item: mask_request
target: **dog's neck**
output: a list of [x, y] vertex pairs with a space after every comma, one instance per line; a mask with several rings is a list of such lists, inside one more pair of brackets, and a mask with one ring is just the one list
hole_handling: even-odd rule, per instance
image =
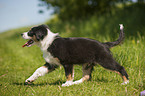
[[41, 49], [43, 51], [47, 51], [48, 47], [51, 45], [54, 40], [57, 35], [58, 37], [58, 33], [54, 33], [52, 32], [48, 29], [47, 30], [47, 34], [42, 41], [41, 41], [37, 44], [35, 45], [38, 45]]

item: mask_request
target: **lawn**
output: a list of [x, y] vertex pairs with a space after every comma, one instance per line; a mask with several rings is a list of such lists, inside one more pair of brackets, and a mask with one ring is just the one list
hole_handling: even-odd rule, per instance
[[[133, 26], [132, 22], [128, 24], [128, 21], [125, 21], [127, 17], [123, 19], [115, 19], [113, 23], [113, 21], [104, 25], [105, 20], [108, 20], [109, 16], [105, 17], [97, 18], [93, 17], [89, 19], [76, 21], [69, 21], [72, 23], [66, 22], [59, 22], [55, 23], [56, 21], [47, 22], [48, 26], [50, 23], [50, 28], [54, 32], [59, 32], [62, 37], [85, 37], [90, 38], [101, 41], [101, 42], [112, 41], [116, 40], [118, 38], [119, 30], [119, 25], [117, 24], [119, 21], [125, 25], [125, 29], [126, 37], [123, 44], [121, 46], [117, 46], [111, 49], [114, 57], [122, 66], [124, 66], [129, 75], [130, 83], [126, 85], [121, 85], [122, 81], [123, 82], [119, 75], [110, 71], [106, 70], [99, 65], [95, 66], [94, 70], [92, 74], [92, 80], [83, 83], [78, 85], [74, 85], [67, 87], [61, 87], [61, 84], [66, 81], [65, 75], [63, 67], [57, 68], [55, 71], [37, 79], [34, 83], [34, 85], [24, 85], [25, 80], [39, 67], [43, 65], [45, 62], [42, 56], [42, 52], [39, 48], [35, 46], [28, 48], [22, 48], [22, 46], [27, 40], [22, 39], [20, 35], [22, 33], [29, 30], [30, 27], [17, 29], [6, 32], [0, 34], [0, 96], [32, 96], [30, 95], [39, 96], [79, 96], [83, 95], [88, 96], [129, 96], [138, 96], [141, 91], [145, 90], [145, 77], [144, 73], [145, 65], [145, 37], [144, 33], [145, 33], [144, 25], [140, 26], [140, 31], [135, 27], [136, 25]], [[82, 76], [81, 66], [76, 65], [74, 68], [75, 70], [75, 76], [74, 80], [79, 80]], [[134, 28], [134, 33], [130, 32], [130, 29], [132, 32]]]

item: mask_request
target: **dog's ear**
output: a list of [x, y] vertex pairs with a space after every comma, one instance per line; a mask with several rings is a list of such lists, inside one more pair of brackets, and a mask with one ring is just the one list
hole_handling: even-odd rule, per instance
[[37, 37], [35, 38], [39, 41], [44, 39], [43, 38], [47, 35], [47, 27], [44, 26], [44, 25], [40, 25], [38, 26], [33, 28], [32, 31], [33, 31], [35, 36]]
[[37, 41], [43, 40], [44, 36], [43, 32], [39, 31], [38, 30], [35, 34]]

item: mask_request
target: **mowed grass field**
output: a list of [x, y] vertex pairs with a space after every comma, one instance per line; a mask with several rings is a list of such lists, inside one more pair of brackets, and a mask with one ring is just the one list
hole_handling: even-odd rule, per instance
[[[125, 27], [125, 31], [126, 37], [123, 44], [121, 46], [117, 46], [111, 49], [113, 55], [117, 62], [124, 66], [129, 76], [130, 82], [126, 85], [121, 85], [122, 81], [121, 77], [117, 74], [113, 72], [106, 70], [100, 66], [96, 65], [92, 74], [92, 80], [83, 83], [78, 85], [74, 85], [67, 87], [61, 87], [61, 84], [66, 81], [65, 75], [63, 67], [58, 68], [54, 71], [48, 74], [43, 77], [38, 78], [34, 83], [34, 85], [24, 85], [25, 80], [39, 67], [46, 63], [45, 62], [42, 56], [43, 55], [41, 51], [37, 46], [29, 47], [22, 48], [22, 46], [27, 40], [22, 39], [20, 34], [27, 31], [31, 28], [30, 27], [13, 30], [6, 32], [0, 34], [0, 96], [139, 96], [141, 91], [145, 90], [145, 74], [144, 76], [145, 70], [145, 35], [143, 34], [145, 31], [143, 26], [138, 27], [143, 30], [138, 30], [136, 26], [132, 23], [128, 23], [127, 19], [125, 19], [130, 17], [125, 17], [124, 21], [116, 19], [113, 23], [104, 25], [104, 21], [110, 20], [108, 19], [102, 19], [102, 16], [100, 19], [92, 17], [92, 18], [84, 21], [82, 20], [75, 22], [68, 23], [70, 22], [61, 22], [55, 23], [51, 25], [50, 23], [56, 22], [57, 21], [52, 21], [48, 24], [53, 32], [59, 32], [62, 37], [85, 37], [97, 40], [101, 41], [99, 42], [113, 41], [117, 39], [119, 34], [119, 23], [123, 23]], [[82, 76], [82, 67], [77, 65], [74, 67], [75, 75], [74, 80], [79, 80]], [[142, 24], [143, 25], [144, 21]]]
[[[95, 66], [94, 70], [92, 74], [92, 80], [78, 85], [75, 85], [67, 87], [61, 87], [61, 84], [65, 82], [65, 76], [64, 69], [61, 67], [50, 73], [40, 78], [34, 82], [34, 85], [24, 85], [24, 81], [39, 67], [43, 65], [45, 62], [43, 58], [42, 57], [42, 53], [39, 48], [35, 46], [28, 48], [24, 48], [20, 47], [27, 41], [25, 40], [24, 40], [20, 37], [20, 33], [29, 30], [26, 28], [22, 29], [15, 30], [0, 34], [0, 96], [32, 96], [30, 95], [39, 96], [78, 96], [83, 95], [87, 96], [91, 95], [98, 96], [138, 96], [141, 91], [145, 90], [145, 78], [144, 73], [145, 65], [144, 58], [145, 60], [144, 47], [145, 42], [144, 37], [140, 37], [139, 39], [129, 39], [125, 40], [123, 45], [114, 47], [111, 50], [114, 55], [114, 57], [119, 63], [125, 67], [129, 75], [130, 83], [126, 85], [121, 85], [122, 81], [122, 80], [118, 74], [105, 70], [100, 66]], [[75, 65], [75, 80], [81, 79], [82, 75], [81, 66], [80, 66]], [[99, 38], [104, 38], [105, 40], [104, 36]]]

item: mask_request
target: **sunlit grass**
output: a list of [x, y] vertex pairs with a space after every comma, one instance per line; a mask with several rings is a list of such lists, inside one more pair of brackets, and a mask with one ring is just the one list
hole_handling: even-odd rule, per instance
[[[125, 33], [127, 34], [124, 42], [121, 46], [117, 46], [111, 49], [113, 55], [117, 62], [124, 66], [126, 70], [129, 75], [130, 83], [126, 85], [121, 85], [122, 80], [118, 74], [106, 70], [100, 66], [96, 65], [92, 74], [92, 80], [83, 83], [78, 85], [74, 85], [67, 87], [61, 87], [61, 84], [66, 81], [65, 75], [63, 67], [57, 69], [51, 73], [39, 78], [39, 79], [34, 82], [34, 85], [24, 85], [24, 81], [39, 67], [43, 65], [45, 62], [42, 56], [42, 52], [39, 48], [35, 46], [28, 48], [23, 48], [21, 47], [26, 41], [20, 37], [20, 33], [24, 32], [29, 30], [29, 28], [22, 28], [10, 31], [0, 34], [0, 96], [32, 96], [30, 95], [39, 96], [81, 96], [79, 95], [90, 96], [138, 96], [141, 91], [145, 90], [145, 77], [144, 73], [145, 65], [145, 37], [143, 34], [144, 30], [137, 30], [134, 26], [129, 28], [127, 23], [125, 21]], [[101, 41], [101, 42], [112, 41], [116, 40], [119, 34], [119, 28], [118, 24], [113, 25], [113, 24], [113, 20], [111, 24], [108, 23], [103, 26], [103, 22], [107, 19], [102, 17], [100, 18], [92, 17], [92, 18], [84, 20], [65, 22], [60, 22], [57, 24], [50, 24], [50, 29], [54, 32], [59, 32], [62, 37], [85, 37], [90, 38]], [[75, 71], [75, 76], [74, 80], [79, 80], [82, 76], [82, 67], [77, 65], [74, 67]], [[134, 28], [137, 35], [132, 35], [129, 30], [133, 30]], [[103, 27], [105, 29], [99, 29]], [[117, 23], [119, 22], [117, 19]]]
[[[144, 84], [144, 78], [145, 78], [143, 74], [145, 66], [144, 59], [145, 58], [144, 53], [144, 45], [145, 41], [143, 37], [137, 40], [133, 39], [126, 39], [123, 45], [112, 48], [111, 50], [114, 55], [114, 57], [120, 64], [124, 66], [127, 71], [129, 75], [130, 83], [124, 86], [122, 84], [121, 86], [122, 80], [118, 74], [105, 70], [100, 66], [95, 66], [94, 70], [92, 74], [92, 80], [87, 82], [82, 83], [84, 84], [75, 85], [68, 87], [61, 87], [61, 84], [65, 82], [65, 77], [64, 70], [63, 68], [59, 68], [57, 69], [53, 72], [45, 76], [40, 78], [33, 83], [35, 84], [30, 86], [28, 85], [24, 85], [24, 83], [25, 79], [29, 77], [37, 68], [41, 66], [45, 63], [42, 57], [42, 53], [38, 47], [34, 46], [30, 48], [23, 48], [20, 46], [27, 42], [18, 36], [18, 38], [12, 39], [14, 38], [6, 37], [4, 38], [4, 35], [0, 35], [3, 36], [3, 37], [0, 41], [1, 46], [0, 47], [0, 54], [1, 52], [0, 59], [0, 92], [1, 96], [10, 96], [22, 95], [26, 96], [33, 95], [42, 96], [47, 95], [45, 96], [51, 95], [55, 96], [59, 95], [62, 96], [67, 95], [72, 96], [77, 95], [75, 96], [82, 95], [108, 95], [113, 96], [120, 95], [118, 96], [126, 95], [130, 96], [131, 95], [138, 95], [141, 91], [145, 89]], [[75, 80], [81, 79], [82, 75], [81, 66], [75, 66]], [[19, 32], [15, 35], [16, 37], [19, 33]]]

